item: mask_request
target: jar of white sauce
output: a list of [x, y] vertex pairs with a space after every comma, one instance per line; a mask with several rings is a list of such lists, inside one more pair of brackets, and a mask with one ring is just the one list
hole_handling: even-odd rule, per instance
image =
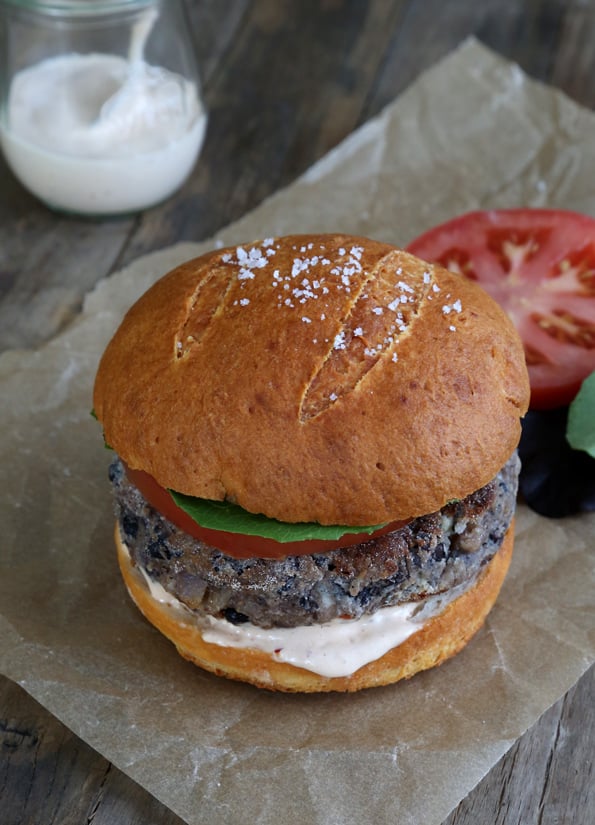
[[181, 0], [55, 0], [0, 0], [0, 141], [7, 163], [22, 184], [51, 208], [74, 213], [100, 216], [133, 212], [147, 208], [167, 198], [182, 185], [192, 171], [204, 140], [207, 118], [201, 99], [198, 73]]

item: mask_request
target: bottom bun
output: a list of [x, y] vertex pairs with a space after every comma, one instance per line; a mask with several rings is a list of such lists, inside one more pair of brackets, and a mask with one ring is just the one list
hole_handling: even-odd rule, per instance
[[153, 598], [141, 574], [133, 567], [117, 524], [115, 536], [121, 572], [130, 595], [147, 620], [174, 643], [180, 655], [202, 668], [221, 676], [250, 683], [270, 690], [296, 692], [356, 691], [365, 688], [390, 684], [440, 664], [460, 651], [482, 626], [498, 595], [511, 561], [513, 545], [513, 524], [509, 529], [500, 549], [470, 588], [448, 604], [442, 612], [426, 621], [417, 632], [379, 658], [363, 666], [349, 676], [326, 677], [287, 663], [276, 661], [270, 654], [250, 648], [243, 649], [221, 646], [204, 641], [199, 627], [182, 621], [180, 612]]

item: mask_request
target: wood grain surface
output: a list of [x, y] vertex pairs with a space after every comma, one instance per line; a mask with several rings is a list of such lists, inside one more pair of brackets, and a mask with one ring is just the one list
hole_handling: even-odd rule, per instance
[[[209, 132], [200, 163], [184, 188], [165, 204], [134, 217], [91, 222], [52, 214], [25, 192], [0, 159], [0, 349], [39, 347], [75, 319], [85, 293], [100, 279], [141, 254], [176, 241], [205, 239], [289, 182], [402, 91], [422, 72], [472, 34], [540, 80], [556, 85], [585, 106], [595, 108], [595, 0], [299, 0], [188, 0], [187, 5], [210, 117]], [[0, 825], [147, 825], [179, 825], [182, 821], [71, 733], [15, 684], [0, 678]], [[595, 746], [595, 669], [591, 669], [571, 691], [544, 714], [446, 820], [449, 825], [586, 825], [595, 821], [595, 778], [592, 771]]]

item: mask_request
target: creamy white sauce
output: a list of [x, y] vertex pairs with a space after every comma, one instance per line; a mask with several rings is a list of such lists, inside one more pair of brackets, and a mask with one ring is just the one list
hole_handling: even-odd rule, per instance
[[365, 615], [358, 619], [336, 619], [320, 625], [265, 629], [246, 623], [234, 625], [227, 621], [208, 616], [208, 627], [203, 632], [204, 641], [224, 646], [243, 648], [254, 648], [272, 655], [276, 660], [298, 666], [326, 677], [338, 677], [350, 675], [369, 662], [374, 661], [421, 629], [421, 625], [411, 621], [418, 607], [414, 602], [400, 606], [383, 608], [370, 615]]
[[10, 87], [5, 120], [0, 131], [0, 138], [6, 159], [17, 176], [33, 193], [54, 207], [85, 214], [111, 214], [141, 209], [163, 200], [179, 187], [190, 173], [204, 139], [206, 117], [194, 83], [163, 68], [149, 65], [143, 60], [144, 46], [154, 21], [152, 14], [141, 20], [133, 32], [128, 59], [108, 54], [68, 54], [44, 60], [16, 74]]
[[228, 647], [257, 649], [271, 655], [275, 660], [292, 664], [326, 677], [349, 676], [363, 666], [379, 658], [420, 630], [428, 619], [441, 613], [449, 602], [461, 594], [470, 584], [455, 587], [447, 594], [430, 597], [421, 602], [413, 602], [393, 607], [383, 608], [370, 615], [348, 620], [337, 619], [320, 625], [264, 629], [247, 622], [238, 625], [210, 616], [199, 616], [152, 579], [142, 567], [137, 566], [154, 600], [176, 611], [179, 621], [199, 627], [204, 640], [210, 643]]

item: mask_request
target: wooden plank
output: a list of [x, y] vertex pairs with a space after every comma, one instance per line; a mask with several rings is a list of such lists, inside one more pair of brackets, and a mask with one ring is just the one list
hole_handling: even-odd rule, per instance
[[511, 749], [447, 819], [443, 825], [559, 825], [563, 823], [588, 824], [595, 809], [595, 780], [593, 768], [595, 717], [595, 667], [591, 667], [576, 685], [547, 711], [540, 719]]
[[134, 224], [133, 219], [125, 219], [96, 222], [76, 218], [60, 217], [52, 213], [25, 191], [9, 172], [4, 161], [0, 157], [0, 176], [2, 196], [0, 200], [0, 223], [2, 233], [0, 247], [0, 351], [8, 348], [35, 347], [46, 341], [73, 319], [80, 309], [84, 295], [101, 278], [109, 273]]
[[162, 825], [182, 825], [182, 820], [76, 736], [19, 687], [3, 678], [0, 682], [0, 706], [2, 710], [0, 722], [0, 822], [4, 825], [80, 825], [91, 822], [95, 825], [146, 825], [153, 822]]
[[217, 70], [242, 26], [244, 18], [251, 5], [251, 0], [192, 0], [185, 3], [185, 7], [200, 74], [202, 85], [210, 86], [212, 77]]
[[465, 0], [412, 0], [402, 18], [400, 27], [395, 31], [386, 60], [363, 116], [367, 118], [411, 84], [420, 71], [442, 58], [467, 37], [475, 36], [486, 45], [518, 64], [531, 76], [556, 85], [579, 102], [589, 107], [595, 107], [595, 48], [595, 3], [578, 0], [552, 3], [535, 0], [525, 3], [514, 0], [484, 0], [480, 3], [470, 3]]
[[595, 0], [574, 0], [566, 6], [560, 32], [559, 44], [552, 61], [551, 82], [564, 91], [577, 101], [590, 108], [595, 108]]

